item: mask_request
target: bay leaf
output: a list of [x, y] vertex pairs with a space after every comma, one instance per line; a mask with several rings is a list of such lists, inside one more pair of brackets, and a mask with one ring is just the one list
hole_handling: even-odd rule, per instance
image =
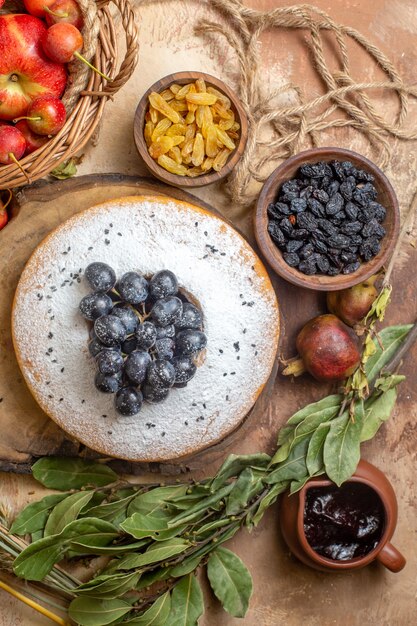
[[34, 533], [43, 529], [49, 514], [49, 511], [53, 509], [54, 506], [66, 498], [69, 495], [66, 493], [47, 495], [39, 501], [31, 503], [24, 508], [15, 519], [10, 529], [10, 533], [22, 536], [26, 534]]
[[399, 325], [386, 327], [379, 332], [379, 338], [384, 348], [382, 349], [377, 339], [373, 340], [376, 348], [375, 352], [368, 360], [365, 366], [365, 372], [369, 381], [372, 381], [377, 378], [381, 370], [396, 352], [405, 340], [413, 325], [409, 324], [410, 325]]
[[75, 593], [79, 596], [86, 596], [105, 599], [113, 599], [121, 596], [127, 592], [135, 588], [140, 578], [140, 572], [128, 572], [130, 573], [106, 575], [100, 575], [85, 583], [79, 586], [75, 589]]
[[39, 539], [43, 538], [43, 530], [41, 529], [31, 533], [31, 534], [30, 538], [32, 543], [39, 540]]
[[103, 464], [78, 458], [54, 457], [43, 457], [32, 466], [32, 472], [35, 479], [47, 488], [60, 490], [79, 489], [84, 486], [91, 485], [98, 487], [107, 485], [117, 480], [117, 474], [107, 466]]
[[153, 517], [172, 517], [172, 513], [169, 510], [168, 502], [172, 498], [185, 495], [188, 488], [186, 485], [173, 485], [171, 486], [157, 487], [136, 496], [129, 505], [127, 512], [129, 516], [130, 516], [137, 512], [146, 515], [150, 515]]
[[28, 580], [42, 580], [49, 572], [54, 564], [63, 559], [73, 540], [80, 540], [91, 545], [107, 545], [119, 536], [116, 528], [108, 522], [92, 518], [85, 518], [71, 522], [58, 534], [43, 538], [27, 546], [14, 561], [13, 568], [15, 575]]
[[303, 421], [305, 418], [313, 416], [316, 414], [322, 415], [324, 411], [328, 412], [328, 419], [330, 419], [336, 415], [340, 408], [342, 396], [338, 394], [334, 394], [325, 397], [320, 400], [307, 405], [295, 413], [287, 422], [288, 425], [296, 425]]
[[111, 600], [107, 600], [84, 597], [80, 597], [73, 600], [69, 607], [68, 613], [72, 620], [81, 626], [105, 626], [124, 616], [132, 610], [131, 604], [120, 599]]
[[321, 423], [312, 436], [309, 442], [306, 460], [307, 469], [310, 476], [321, 470], [324, 466], [323, 453], [325, 440], [330, 429], [330, 423]]
[[126, 518], [128, 505], [136, 495], [134, 494], [112, 502], [107, 502], [94, 507], [88, 510], [88, 515], [92, 517], [97, 517], [104, 520], [110, 521], [116, 525], [122, 522]]
[[91, 546], [86, 544], [81, 541], [71, 542], [70, 547], [71, 552], [84, 555], [90, 554], [108, 556], [116, 556], [120, 554], [137, 551], [148, 543], [148, 540], [144, 540], [126, 544], [119, 544], [108, 546]]
[[262, 478], [265, 476], [265, 472], [260, 472], [250, 467], [248, 467], [241, 472], [226, 500], [226, 515], [235, 515], [247, 506], [247, 504], [258, 492], [262, 490], [263, 486]]
[[149, 587], [156, 581], [166, 580], [171, 577], [171, 568], [167, 567], [159, 567], [151, 571], [144, 573], [139, 580], [138, 584], [136, 585], [136, 589], [139, 590]]
[[323, 456], [326, 473], [329, 478], [339, 486], [350, 477], [355, 471], [360, 459], [360, 439], [364, 416], [364, 405], [363, 401], [357, 401], [355, 408], [355, 417], [353, 421], [348, 412], [346, 412], [331, 422], [331, 426], [324, 443]]
[[147, 538], [148, 537], [154, 539], [157, 537], [160, 532], [167, 529], [167, 523], [165, 519], [136, 512], [119, 525], [123, 530], [137, 539]]
[[278, 464], [274, 470], [265, 478], [265, 482], [269, 484], [273, 484], [277, 482], [281, 482], [287, 480], [300, 480], [307, 474], [306, 459], [306, 455], [309, 441], [305, 439], [297, 444], [291, 451], [287, 459]]
[[192, 573], [187, 576], [182, 578], [175, 586], [172, 592], [171, 605], [171, 610], [167, 622], [171, 626], [196, 626], [200, 617], [204, 611], [203, 595], [197, 579]]
[[198, 520], [203, 515], [211, 508], [219, 507], [219, 502], [226, 498], [227, 496], [233, 488], [233, 482], [219, 489], [214, 493], [173, 518], [172, 520], [168, 521], [168, 527], [174, 527], [182, 525], [189, 522]]
[[138, 554], [134, 554], [128, 555], [118, 567], [119, 570], [133, 569], [160, 562], [163, 562], [187, 550], [190, 546], [190, 542], [177, 538], [153, 544], [144, 553]]
[[171, 609], [171, 596], [169, 590], [152, 604], [150, 608], [140, 615], [130, 620], [123, 622], [123, 626], [165, 626], [167, 624], [167, 620]]
[[373, 438], [383, 423], [388, 420], [394, 408], [397, 397], [397, 391], [394, 387], [379, 396], [370, 398], [365, 403], [365, 408], [364, 419], [360, 437], [361, 442], [367, 441]]
[[221, 518], [223, 519], [218, 519], [210, 522], [210, 521], [206, 523], [199, 527], [193, 529], [193, 534], [195, 533], [196, 536], [200, 536], [219, 528], [226, 526], [231, 522], [228, 518]]
[[288, 484], [287, 480], [282, 482], [278, 482], [274, 484], [266, 495], [262, 499], [254, 514], [251, 519], [251, 523], [255, 526], [258, 525], [267, 509], [275, 502], [280, 494], [286, 490]]
[[290, 485], [290, 495], [294, 494], [304, 487], [307, 481], [312, 477], [313, 477], [325, 474], [324, 468], [311, 476], [309, 475], [306, 476], [302, 479], [298, 481], [292, 481]]
[[199, 565], [202, 559], [201, 555], [196, 557], [192, 555], [190, 557], [186, 558], [180, 563], [171, 569], [169, 573], [171, 577], [181, 577], [190, 573], [194, 571]]
[[270, 456], [264, 453], [257, 453], [259, 454], [241, 455], [236, 455], [232, 454], [228, 456], [211, 483], [212, 490], [216, 490], [224, 484], [228, 478], [239, 475], [246, 467], [261, 468], [266, 468], [271, 460]]
[[252, 582], [252, 578], [247, 568], [238, 556], [232, 552], [224, 548], [217, 548], [210, 555], [207, 564], [207, 575], [214, 593], [221, 603], [224, 609], [230, 614], [235, 617], [244, 617], [248, 609], [249, 603], [253, 588]]
[[406, 379], [406, 376], [402, 375], [393, 374], [393, 375], [379, 377], [375, 382], [375, 387], [378, 391], [385, 392], [396, 387], [397, 386]]
[[48, 536], [58, 534], [64, 529], [66, 525], [76, 519], [83, 508], [91, 499], [94, 494], [92, 490], [88, 491], [83, 491], [72, 494], [56, 505], [50, 514], [46, 523], [44, 531], [44, 537]]

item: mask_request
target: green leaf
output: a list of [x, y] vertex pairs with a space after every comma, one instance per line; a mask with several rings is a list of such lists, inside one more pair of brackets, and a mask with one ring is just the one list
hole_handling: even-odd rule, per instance
[[378, 339], [374, 339], [376, 350], [375, 354], [369, 358], [365, 366], [366, 375], [369, 381], [376, 379], [381, 370], [396, 352], [405, 340], [413, 325], [409, 324], [409, 325], [390, 326], [381, 330], [379, 334], [379, 339], [384, 347], [384, 351], [379, 344]]
[[145, 553], [128, 555], [118, 567], [118, 569], [132, 569], [142, 567], [151, 564], [165, 561], [170, 558], [183, 552], [190, 547], [190, 542], [177, 538], [153, 544], [149, 547]]
[[274, 484], [267, 494], [263, 497], [256, 511], [251, 520], [252, 524], [257, 527], [267, 509], [275, 502], [280, 494], [286, 490], [288, 484], [286, 480], [285, 482], [279, 483]]
[[51, 457], [44, 457], [36, 462], [32, 467], [33, 477], [46, 487], [59, 490], [79, 489], [87, 485], [104, 486], [116, 480], [118, 476], [110, 468], [103, 464], [90, 461], [85, 461], [79, 458]]
[[205, 534], [214, 530], [230, 524], [230, 520], [227, 518], [221, 518], [223, 519], [218, 519], [207, 523], [198, 528], [193, 528], [193, 532], [196, 536], [200, 536]]
[[219, 470], [212, 482], [211, 485], [212, 490], [216, 490], [225, 483], [228, 478], [239, 475], [246, 467], [261, 468], [266, 468], [271, 460], [269, 455], [262, 453], [246, 455], [236, 455], [232, 454], [228, 457]]
[[76, 163], [74, 158], [70, 158], [69, 160], [65, 161], [59, 165], [50, 172], [50, 175], [60, 180], [64, 180], [76, 175], [77, 171]]
[[88, 510], [88, 516], [95, 517], [112, 522], [112, 523], [117, 524], [124, 520], [126, 518], [127, 510], [129, 504], [136, 495], [130, 495], [126, 497], [113, 502], [108, 502], [94, 507]]
[[170, 626], [196, 626], [199, 618], [203, 614], [204, 610], [203, 595], [199, 583], [194, 575], [191, 574], [181, 579], [172, 591], [171, 610], [167, 623]]
[[392, 285], [386, 285], [381, 291], [378, 295], [364, 319], [365, 324], [374, 316], [381, 322], [384, 318], [386, 309], [389, 303], [392, 290]]
[[223, 608], [234, 617], [244, 617], [248, 609], [250, 599], [252, 592], [252, 579], [250, 574], [245, 565], [237, 555], [230, 551], [224, 548], [218, 548], [210, 554], [207, 565], [207, 574], [212, 588], [216, 596], [222, 604]]
[[110, 600], [106, 600], [84, 597], [80, 597], [72, 601], [69, 607], [69, 615], [75, 622], [81, 626], [104, 626], [119, 619], [131, 611], [132, 608], [130, 604], [120, 599]]
[[92, 554], [96, 555], [111, 556], [115, 555], [116, 556], [128, 552], [134, 552], [148, 543], [148, 539], [128, 544], [119, 544], [108, 546], [91, 546], [86, 544], [81, 541], [77, 542], [71, 542], [70, 547], [71, 552], [73, 552], [84, 555]]
[[165, 580], [171, 577], [171, 568], [167, 567], [158, 567], [158, 568], [148, 572], [142, 575], [136, 587], [137, 591], [151, 586], [154, 582], [158, 581]]
[[18, 576], [30, 580], [42, 580], [49, 572], [54, 564], [63, 559], [73, 540], [80, 540], [91, 545], [106, 546], [119, 536], [115, 527], [108, 522], [92, 518], [85, 518], [69, 523], [61, 533], [40, 539], [23, 550], [15, 560], [13, 566], [14, 573]]
[[312, 436], [309, 442], [306, 460], [307, 469], [310, 476], [321, 470], [324, 466], [323, 452], [325, 440], [330, 429], [330, 423], [321, 423]]
[[240, 475], [237, 479], [226, 501], [226, 515], [235, 515], [245, 508], [248, 502], [262, 489], [263, 485], [262, 479], [266, 472], [260, 472], [249, 467], [247, 467]]
[[306, 456], [309, 440], [304, 439], [294, 447], [286, 460], [277, 465], [276, 469], [274, 470], [266, 477], [265, 482], [269, 484], [273, 484], [277, 482], [281, 482], [287, 480], [299, 480], [305, 476], [307, 472], [306, 463]]
[[219, 505], [220, 501], [227, 497], [234, 485], [231, 483], [222, 488], [217, 490], [216, 492], [189, 508], [188, 510], [184, 511], [168, 522], [168, 526], [170, 528], [182, 525], [198, 519], [211, 508], [215, 509], [220, 508]]
[[326, 472], [328, 477], [339, 486], [350, 477], [355, 471], [360, 459], [360, 439], [364, 416], [364, 405], [362, 400], [356, 403], [354, 421], [347, 411], [332, 422], [324, 444], [323, 456]]
[[173, 486], [158, 487], [150, 489], [149, 491], [138, 495], [129, 505], [127, 513], [130, 516], [137, 512], [143, 515], [149, 515], [153, 517], [164, 517], [162, 518], [172, 517], [172, 515], [167, 504], [171, 499], [185, 495], [188, 487], [184, 485], [171, 485]]
[[170, 577], [181, 577], [190, 573], [194, 571], [199, 565], [202, 559], [202, 556], [190, 556], [169, 571]]
[[341, 400], [341, 395], [332, 395], [326, 397], [319, 401], [308, 405], [296, 413], [287, 422], [293, 426], [291, 433], [288, 429], [284, 442], [282, 438], [283, 444], [277, 451], [271, 461], [271, 465], [281, 463], [287, 459], [293, 447], [303, 439], [310, 436], [315, 430], [320, 423], [325, 422], [335, 417], [340, 410]]
[[364, 420], [360, 437], [361, 442], [367, 441], [373, 438], [383, 423], [388, 420], [394, 408], [397, 397], [397, 390], [393, 387], [381, 395], [369, 398], [365, 405], [365, 409]]
[[403, 375], [397, 375], [393, 374], [395, 375], [383, 376], [378, 378], [375, 382], [375, 387], [378, 391], [385, 392], [396, 387], [407, 378]]
[[148, 537], [154, 539], [158, 536], [160, 532], [167, 529], [167, 523], [165, 519], [151, 516], [152, 515], [144, 515], [140, 513], [134, 513], [131, 517], [127, 518], [120, 526], [127, 533], [138, 539], [140, 539]]
[[149, 609], [139, 616], [127, 621], [123, 622], [123, 626], [164, 626], [167, 622], [171, 607], [171, 599], [170, 592], [168, 591], [155, 601]]
[[45, 523], [48, 518], [49, 512], [53, 507], [67, 497], [67, 493], [57, 494], [49, 495], [37, 502], [32, 503], [25, 507], [19, 514], [14, 521], [10, 529], [10, 533], [18, 535], [23, 535], [33, 533], [37, 531], [43, 530]]
[[76, 519], [83, 508], [91, 499], [94, 493], [93, 491], [82, 491], [70, 495], [55, 506], [48, 518], [44, 531], [44, 537], [48, 536], [58, 534], [64, 529], [66, 525]]
[[134, 589], [140, 578], [140, 572], [134, 572], [130, 573], [105, 575], [98, 576], [76, 588], [75, 591], [76, 595], [93, 597], [105, 599], [111, 599], [119, 597], [132, 589]]
[[[306, 475], [304, 478], [298, 481], [292, 481], [290, 485], [290, 495], [292, 495], [302, 489], [306, 483], [311, 477], [312, 476]], [[321, 475], [325, 473], [324, 469], [323, 469], [312, 475], [317, 476]]]

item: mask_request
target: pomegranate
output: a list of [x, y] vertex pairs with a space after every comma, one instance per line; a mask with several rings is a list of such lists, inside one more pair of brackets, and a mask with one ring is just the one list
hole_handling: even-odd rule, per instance
[[347, 324], [352, 327], [360, 322], [367, 314], [378, 295], [378, 292], [374, 285], [377, 276], [373, 276], [364, 282], [344, 290], [327, 293], [327, 306], [330, 312], [336, 315]]

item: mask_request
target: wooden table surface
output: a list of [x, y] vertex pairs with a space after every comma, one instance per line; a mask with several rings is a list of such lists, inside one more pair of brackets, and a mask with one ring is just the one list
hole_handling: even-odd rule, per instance
[[[224, 613], [211, 594], [206, 594], [206, 614], [200, 621], [201, 626], [231, 626], [243, 623], [248, 626], [332, 626], [408, 626], [416, 623], [417, 563], [416, 537], [417, 527], [417, 496], [415, 478], [417, 431], [416, 423], [417, 411], [416, 380], [417, 352], [415, 348], [408, 356], [403, 371], [409, 376], [401, 388], [400, 399], [391, 421], [383, 427], [374, 440], [363, 447], [363, 456], [386, 472], [396, 490], [399, 503], [399, 520], [393, 543], [407, 556], [408, 563], [403, 572], [393, 575], [377, 565], [356, 572], [337, 576], [319, 573], [305, 567], [289, 554], [277, 528], [277, 507], [272, 507], [259, 527], [250, 535], [243, 531], [231, 541], [231, 548], [239, 553], [251, 570], [254, 581], [254, 594], [249, 612], [244, 620], [237, 620]], [[224, 78], [232, 85], [236, 76], [236, 66], [233, 54], [224, 44], [206, 46], [193, 34], [192, 27], [196, 17], [211, 14], [204, 2], [173, 0], [161, 4], [147, 3], [138, 11], [141, 28], [139, 65], [131, 81], [113, 103], [107, 104], [98, 147], [87, 147], [79, 173], [118, 172], [129, 174], [146, 174], [134, 148], [132, 128], [133, 115], [139, 97], [148, 86], [162, 75], [188, 69], [204, 70]], [[417, 19], [416, 0], [317, 0], [315, 4], [339, 21], [356, 28], [374, 41], [395, 63], [404, 77], [415, 83]], [[270, 31], [262, 39], [263, 74], [266, 90], [290, 80], [300, 84], [307, 95], [320, 94], [320, 85], [311, 68], [303, 33]], [[278, 376], [272, 401], [262, 427], [255, 434], [236, 445], [233, 452], [241, 453], [274, 450], [277, 429], [297, 408], [327, 393], [326, 387], [315, 385], [306, 378], [293, 383]], [[416, 285], [414, 275], [417, 259], [415, 250], [416, 232], [411, 230], [394, 273], [395, 293], [386, 323], [404, 323], [414, 321], [417, 310]], [[415, 143], [392, 142], [393, 160], [387, 172], [395, 187], [402, 207], [407, 207], [416, 187], [417, 155]], [[284, 333], [281, 347], [285, 355], [292, 356], [294, 335], [314, 311], [323, 306], [323, 296], [299, 290], [304, 306], [293, 310], [281, 299]], [[38, 495], [36, 484], [30, 477], [1, 474], [0, 502], [6, 502], [15, 512]], [[0, 626], [41, 626], [51, 623], [0, 590]], [[195, 192], [233, 219], [237, 214], [236, 208], [230, 206], [221, 188], [209, 187]], [[337, 135], [327, 135], [321, 143], [334, 144], [364, 152], [365, 146], [360, 135], [338, 131]], [[378, 79], [380, 72], [376, 67], [367, 65], [361, 52], [352, 46], [354, 74], [356, 78]], [[247, 4], [263, 9], [297, 3], [279, 0], [248, 0]], [[375, 92], [376, 101], [382, 112], [395, 111], [393, 100]], [[416, 109], [409, 112], [410, 127], [417, 122]], [[238, 225], [250, 230], [249, 214]]]

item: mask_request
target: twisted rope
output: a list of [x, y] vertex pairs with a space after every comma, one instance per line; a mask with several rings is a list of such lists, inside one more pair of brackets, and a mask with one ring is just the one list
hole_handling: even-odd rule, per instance
[[[417, 140], [417, 131], [403, 127], [408, 113], [410, 98], [417, 98], [417, 88], [406, 84], [388, 57], [362, 34], [353, 28], [339, 24], [322, 10], [310, 5], [280, 7], [268, 12], [245, 7], [240, 0], [207, 0], [223, 16], [220, 21], [201, 20], [195, 28], [196, 33], [203, 36], [220, 35], [225, 39], [236, 55], [240, 73], [240, 97], [249, 119], [249, 136], [245, 152], [228, 179], [227, 188], [233, 202], [243, 205], [252, 203], [256, 193], [248, 190], [251, 181], [264, 182], [279, 160], [287, 158], [302, 148], [319, 146], [319, 135], [326, 144], [325, 132], [331, 129], [350, 128], [360, 132], [365, 137], [376, 154], [380, 166], [385, 168], [391, 157], [390, 139]], [[308, 43], [316, 72], [325, 85], [326, 93], [305, 102], [300, 88], [290, 82], [264, 97], [259, 89], [260, 61], [258, 47], [259, 39], [263, 31], [271, 28], [302, 29], [309, 33], [310, 39]], [[351, 76], [347, 43], [349, 39], [357, 43], [385, 73], [386, 80], [375, 82], [356, 82]], [[393, 122], [378, 113], [367, 92], [373, 89], [382, 89], [395, 93], [398, 99], [399, 109]], [[336, 72], [329, 67], [323, 47], [323, 32], [330, 32], [334, 35], [341, 66]], [[292, 106], [276, 106], [270, 103], [276, 96], [291, 92], [297, 103]], [[266, 143], [259, 138], [266, 124], [273, 130], [273, 138]], [[342, 116], [335, 119], [330, 117], [336, 113]]]

